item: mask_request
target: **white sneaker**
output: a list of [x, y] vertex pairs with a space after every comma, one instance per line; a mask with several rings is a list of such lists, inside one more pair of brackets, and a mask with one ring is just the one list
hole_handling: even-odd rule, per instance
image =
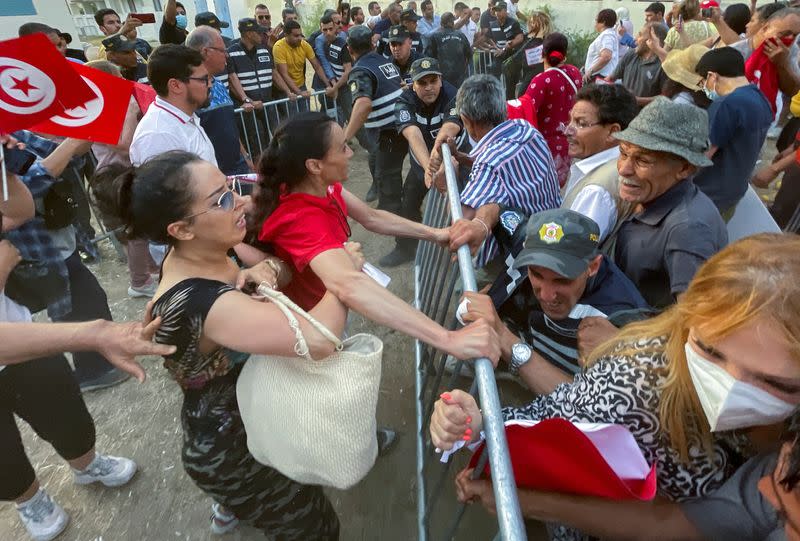
[[215, 502], [212, 504], [211, 527], [212, 533], [219, 535], [227, 533], [237, 528], [239, 524], [239, 519], [234, 515], [226, 510], [219, 504]]
[[155, 280], [152, 280], [142, 286], [138, 287], [129, 286], [128, 291], [129, 297], [134, 298], [146, 297], [151, 298], [153, 297], [158, 287], [159, 283]]
[[85, 470], [81, 471], [73, 470], [75, 483], [81, 485], [87, 485], [95, 482], [99, 482], [108, 487], [116, 487], [126, 484], [133, 476], [137, 469], [136, 463], [127, 458], [102, 455], [98, 453], [93, 461]]
[[41, 487], [34, 497], [17, 507], [20, 519], [25, 526], [29, 534], [34, 541], [50, 541], [63, 532], [69, 521], [69, 515], [57, 504], [51, 498]]

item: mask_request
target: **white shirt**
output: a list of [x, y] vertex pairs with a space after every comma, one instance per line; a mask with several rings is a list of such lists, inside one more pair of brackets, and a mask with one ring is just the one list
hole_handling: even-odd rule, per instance
[[518, 4], [510, 0], [507, 3], [507, 10], [508, 16], [513, 18], [515, 19], [517, 18]]
[[466, 36], [469, 42], [470, 46], [472, 46], [474, 40], [474, 36], [477, 30], [477, 23], [470, 18], [466, 24], [462, 26], [459, 30]]
[[[590, 185], [585, 187], [578, 193], [573, 202], [570, 209], [592, 219], [598, 224], [600, 232], [600, 242], [602, 242], [613, 229], [616, 224], [617, 212], [615, 194], [611, 194], [601, 186], [595, 185]], [[572, 164], [568, 180], [565, 186], [564, 195], [567, 196], [585, 176], [600, 166], [612, 160], [617, 160], [620, 154], [619, 147], [617, 146], [578, 161]]]
[[129, 154], [131, 162], [134, 166], [138, 166], [153, 157], [162, 153], [173, 150], [181, 150], [197, 154], [200, 158], [217, 166], [214, 148], [209, 138], [200, 124], [200, 119], [196, 114], [188, 115], [159, 96], [148, 109], [136, 128], [131, 144]]
[[371, 16], [367, 16], [364, 21], [363, 25], [372, 28], [381, 20], [381, 15], [379, 14], [377, 15]]
[[606, 49], [612, 52], [612, 59], [596, 74], [606, 77], [610, 75], [615, 69], [619, 59], [619, 37], [615, 28], [608, 28], [599, 34], [596, 39], [592, 42], [588, 50], [584, 67], [584, 73], [588, 74], [592, 66], [596, 63], [600, 56], [601, 51]]

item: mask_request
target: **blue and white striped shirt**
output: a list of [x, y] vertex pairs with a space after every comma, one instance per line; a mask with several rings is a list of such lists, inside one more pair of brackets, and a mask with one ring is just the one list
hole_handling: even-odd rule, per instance
[[[471, 152], [474, 161], [468, 182], [461, 196], [461, 203], [474, 209], [492, 203], [516, 208], [529, 215], [545, 210], [560, 207], [561, 199], [558, 181], [552, 156], [542, 134], [525, 120], [517, 119], [503, 122], [486, 134]], [[479, 250], [476, 263], [478, 268], [486, 264], [497, 252], [496, 240], [490, 235]]]

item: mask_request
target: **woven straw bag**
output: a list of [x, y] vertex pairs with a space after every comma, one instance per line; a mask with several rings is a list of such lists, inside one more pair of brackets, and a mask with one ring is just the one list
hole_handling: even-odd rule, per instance
[[[330, 486], [345, 490], [357, 483], [369, 472], [377, 457], [376, 410], [379, 391], [383, 345], [380, 339], [370, 334], [359, 334], [341, 341], [329, 330], [280, 292], [261, 285], [258, 290], [283, 312], [296, 336], [295, 350], [298, 356], [252, 355], [245, 364], [237, 382], [237, 400], [247, 435], [248, 450], [258, 462], [274, 468], [293, 480], [306, 484]], [[306, 342], [293, 312], [303, 317], [336, 346], [336, 352], [318, 362], [310, 356]]]

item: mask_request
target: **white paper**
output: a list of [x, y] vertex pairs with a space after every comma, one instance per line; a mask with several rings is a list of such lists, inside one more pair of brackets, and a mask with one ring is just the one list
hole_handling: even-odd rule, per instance
[[382, 272], [379, 268], [367, 262], [365, 262], [362, 268], [362, 271], [374, 280], [380, 285], [385, 288], [386, 288], [391, 281], [391, 277]]
[[542, 57], [543, 53], [543, 46], [542, 45], [525, 50], [526, 61], [528, 66], [533, 66], [542, 63], [543, 61]]
[[469, 299], [464, 298], [458, 306], [456, 312], [456, 317], [458, 321], [461, 325], [465, 325], [465, 321], [461, 318], [467, 313], [468, 309], [468, 304], [470, 304]]

